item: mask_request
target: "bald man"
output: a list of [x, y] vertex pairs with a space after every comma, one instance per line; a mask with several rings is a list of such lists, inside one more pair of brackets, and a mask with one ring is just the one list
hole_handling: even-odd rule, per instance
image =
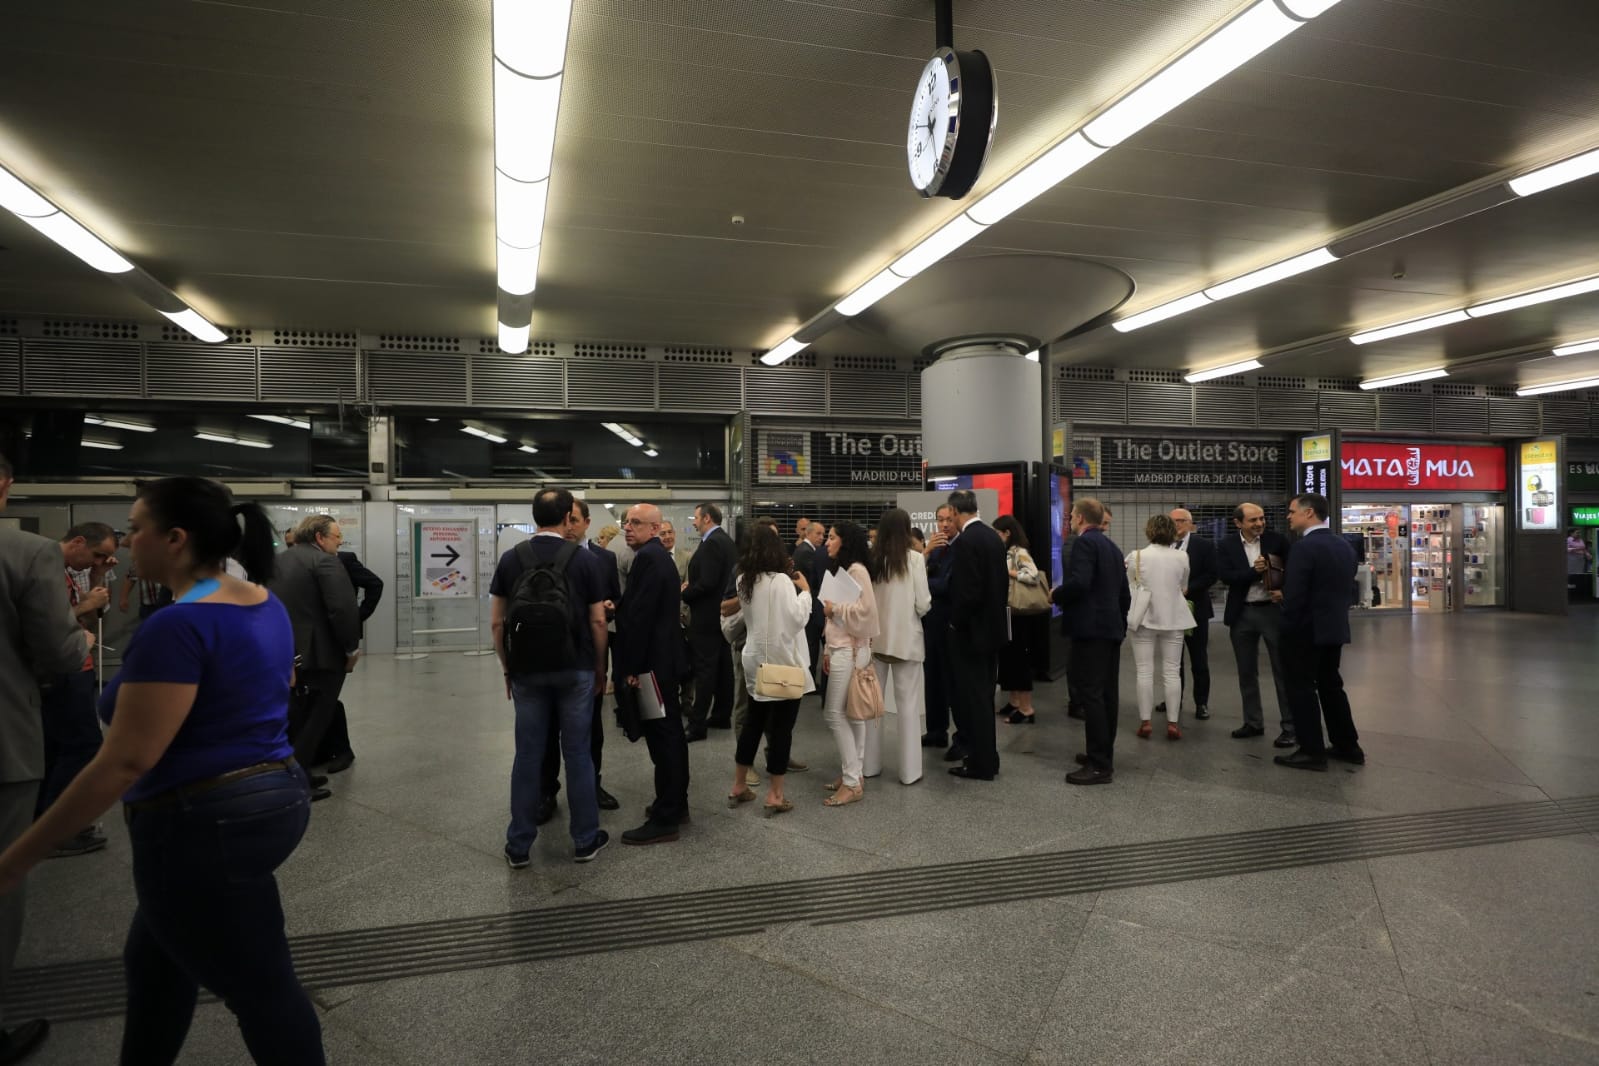
[[[1170, 513], [1179, 537], [1173, 546], [1189, 555], [1189, 580], [1184, 596], [1192, 603], [1195, 626], [1184, 640], [1195, 681], [1194, 695], [1196, 720], [1209, 719], [1210, 672], [1208, 666], [1208, 644], [1209, 626], [1214, 613], [1209, 592], [1218, 580], [1216, 547], [1211, 541], [1197, 535], [1192, 514], [1189, 510], [1179, 507]], [[1180, 676], [1186, 690], [1186, 674], [1180, 663]]]
[[664, 717], [639, 722], [639, 733], [645, 738], [655, 770], [655, 800], [646, 810], [645, 824], [622, 833], [623, 844], [644, 846], [679, 840], [679, 824], [687, 818], [688, 756], [677, 685], [688, 669], [679, 626], [680, 582], [672, 557], [658, 537], [663, 520], [658, 506], [639, 503], [628, 512], [624, 524], [625, 540], [634, 555], [629, 581], [616, 612], [617, 642], [612, 658], [619, 701], [636, 699], [643, 685], [652, 685], [664, 709]]

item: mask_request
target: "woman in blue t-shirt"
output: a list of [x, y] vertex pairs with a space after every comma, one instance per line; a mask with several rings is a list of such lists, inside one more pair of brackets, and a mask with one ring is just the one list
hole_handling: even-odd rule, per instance
[[[273, 527], [257, 504], [234, 505], [225, 487], [206, 479], [184, 477], [142, 484], [131, 512], [129, 548], [140, 575], [170, 588], [176, 603], [146, 619], [126, 651], [122, 668], [101, 696], [100, 715], [109, 724], [101, 751], [32, 828], [0, 856], [0, 893], [15, 890], [25, 874], [74, 828], [91, 822], [122, 796], [131, 845], [137, 906], [125, 946], [127, 1009], [121, 1061], [170, 1064], [180, 1053], [201, 986], [221, 997], [235, 1016], [255, 1062], [323, 1064], [320, 1022], [293, 969], [274, 871], [297, 847], [309, 818], [309, 785], [285, 735], [294, 656], [291, 625], [283, 605], [265, 589], [273, 558]], [[229, 555], [240, 558], [253, 584], [224, 573]]]

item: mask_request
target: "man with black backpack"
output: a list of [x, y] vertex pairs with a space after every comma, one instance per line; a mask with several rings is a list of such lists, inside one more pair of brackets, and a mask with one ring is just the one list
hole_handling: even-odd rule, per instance
[[525, 869], [537, 830], [543, 756], [552, 717], [559, 717], [561, 746], [567, 771], [570, 828], [577, 862], [589, 862], [608, 843], [608, 834], [599, 828], [595, 771], [590, 750], [594, 691], [604, 685], [607, 642], [605, 607], [607, 584], [595, 559], [565, 537], [574, 520], [575, 500], [567, 489], [545, 489], [532, 501], [536, 535], [502, 555], [490, 586], [492, 627], [496, 651], [505, 673], [507, 698], [515, 705], [515, 751], [511, 780], [511, 816], [504, 853], [511, 869]]

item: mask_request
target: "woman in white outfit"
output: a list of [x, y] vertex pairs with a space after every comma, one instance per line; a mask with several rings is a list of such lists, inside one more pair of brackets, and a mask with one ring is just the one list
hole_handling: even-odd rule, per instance
[[834, 807], [856, 802], [863, 798], [863, 763], [867, 723], [848, 720], [845, 711], [848, 690], [854, 668], [871, 664], [870, 642], [879, 634], [877, 609], [869, 570], [870, 550], [866, 532], [853, 522], [840, 522], [829, 531], [827, 546], [832, 571], [847, 573], [862, 590], [858, 599], [848, 604], [824, 601], [825, 629], [824, 673], [828, 676], [823, 716], [832, 732], [841, 756], [841, 776], [825, 788], [834, 793], [824, 803]]
[[[924, 709], [923, 665], [926, 653], [921, 619], [932, 606], [923, 556], [913, 547], [909, 512], [897, 508], [886, 511], [879, 522], [871, 560], [872, 588], [878, 611], [879, 636], [872, 642], [874, 667], [885, 699], [892, 690], [892, 708], [898, 720], [899, 776], [903, 785], [920, 781], [923, 771], [920, 739]], [[883, 719], [867, 723], [864, 763], [865, 777], [876, 777], [881, 771]]]
[[1168, 741], [1182, 739], [1178, 723], [1181, 703], [1180, 665], [1185, 631], [1194, 626], [1193, 614], [1185, 598], [1189, 575], [1188, 554], [1173, 547], [1176, 537], [1176, 526], [1168, 515], [1158, 513], [1146, 522], [1146, 536], [1150, 543], [1125, 557], [1133, 599], [1132, 615], [1137, 616], [1140, 602], [1148, 598], [1141, 618], [1129, 617], [1129, 628], [1136, 667], [1138, 704], [1140, 720], [1137, 736], [1146, 739], [1151, 737], [1157, 663], [1164, 683]]

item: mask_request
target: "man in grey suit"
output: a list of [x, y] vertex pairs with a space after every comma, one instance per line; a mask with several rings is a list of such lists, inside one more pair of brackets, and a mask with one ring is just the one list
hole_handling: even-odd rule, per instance
[[[0, 851], [18, 839], [32, 823], [38, 787], [44, 774], [44, 749], [38, 677], [79, 669], [94, 640], [74, 619], [62, 588], [61, 549], [55, 542], [20, 530], [0, 528]], [[24, 912], [24, 889], [0, 897], [0, 1011], [5, 1004], [13, 965], [20, 941]], [[0, 1028], [0, 1062], [20, 1061], [47, 1037], [48, 1023], [41, 1018], [11, 1029]], [[0, 512], [4, 507], [12, 482], [12, 469], [4, 456], [0, 456]]]
[[[290, 704], [290, 738], [298, 761], [309, 768], [335, 712], [346, 674], [354, 670], [361, 637], [360, 618], [353, 583], [336, 554], [343, 538], [338, 523], [329, 515], [316, 515], [305, 518], [295, 530], [295, 545], [278, 557], [270, 587], [287, 609], [293, 629], [298, 666], [295, 697]], [[313, 800], [326, 799], [332, 792], [314, 782]]]

